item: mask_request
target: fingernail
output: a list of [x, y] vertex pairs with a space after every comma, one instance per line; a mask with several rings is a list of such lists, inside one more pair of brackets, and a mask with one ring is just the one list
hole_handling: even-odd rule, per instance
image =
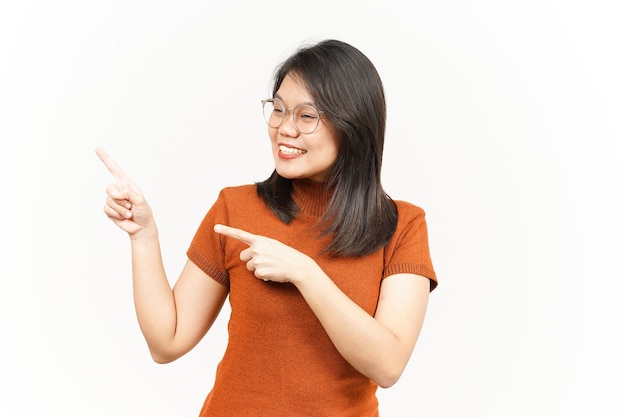
[[125, 206], [127, 209], [131, 209], [132, 206], [131, 203], [127, 202], [125, 205]]
[[127, 214], [125, 214], [127, 218], [129, 218], [133, 215], [132, 214], [129, 210], [128, 212], [125, 213]]

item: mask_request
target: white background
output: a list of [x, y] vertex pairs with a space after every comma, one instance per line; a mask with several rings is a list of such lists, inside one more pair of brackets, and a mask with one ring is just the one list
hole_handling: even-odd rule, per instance
[[625, 114], [624, 10], [619, 1], [491, 0], [276, 2], [272, 1], [18, 1], [0, 5], [0, 416], [197, 416], [225, 346], [227, 314], [222, 314], [207, 337], [189, 354], [167, 366], [152, 363], [133, 314], [128, 238], [103, 216], [104, 188], [112, 179], [93, 151], [98, 146], [105, 147], [146, 193], [159, 223], [166, 268], [173, 284], [185, 260], [185, 251], [201, 219], [222, 187], [263, 180], [273, 165], [259, 101], [268, 95], [273, 68], [303, 41], [337, 37], [361, 49], [376, 65], [386, 86], [389, 111], [383, 182], [391, 197], [410, 201], [426, 209], [433, 261], [441, 283], [432, 295], [424, 329], [406, 372], [394, 388], [379, 391], [382, 416], [626, 416], [624, 269]]

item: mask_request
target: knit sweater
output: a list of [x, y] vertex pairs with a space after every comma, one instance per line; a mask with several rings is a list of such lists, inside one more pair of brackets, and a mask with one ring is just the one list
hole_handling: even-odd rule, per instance
[[317, 319], [294, 285], [260, 281], [249, 271], [238, 255], [247, 247], [243, 242], [214, 233], [213, 226], [220, 223], [279, 240], [313, 258], [341, 290], [371, 316], [375, 313], [382, 280], [393, 274], [412, 273], [430, 278], [432, 291], [437, 283], [430, 258], [423, 210], [406, 202], [396, 201], [399, 216], [397, 229], [386, 247], [364, 257], [337, 258], [321, 253], [330, 241], [330, 237], [319, 237], [318, 219], [323, 214], [330, 197], [321, 184], [306, 180], [294, 181], [293, 198], [300, 210], [296, 218], [289, 224], [282, 223], [257, 195], [255, 185], [225, 188], [203, 220], [187, 252], [188, 258], [211, 277], [229, 288], [231, 311], [228, 327], [229, 338], [225, 354], [218, 367], [214, 387], [207, 397], [201, 412], [201, 417], [258, 417], [262, 416], [281, 417], [311, 416], [358, 417], [378, 416], [378, 404], [375, 394], [378, 385], [358, 372], [339, 354]]

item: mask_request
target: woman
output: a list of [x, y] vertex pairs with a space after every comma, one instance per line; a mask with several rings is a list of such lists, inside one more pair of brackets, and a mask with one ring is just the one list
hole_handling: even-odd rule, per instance
[[188, 260], [173, 290], [168, 284], [161, 257], [157, 229], [151, 211], [141, 192], [103, 150], [96, 151], [117, 181], [108, 187], [105, 214], [131, 236], [134, 294], [139, 323], [155, 362], [171, 362], [192, 349], [210, 328], [228, 295], [231, 306], [228, 347], [216, 373], [215, 385], [204, 403], [200, 416], [378, 416], [376, 387], [390, 387], [397, 381], [409, 359], [422, 325], [429, 295], [437, 283], [429, 255], [424, 211], [408, 203], [391, 200], [383, 191], [380, 180], [385, 124], [385, 103], [382, 83], [371, 61], [352, 46], [332, 39], [300, 49], [277, 69], [271, 98], [262, 101], [275, 164], [274, 173], [264, 182], [224, 189], [204, 218], [188, 250]]

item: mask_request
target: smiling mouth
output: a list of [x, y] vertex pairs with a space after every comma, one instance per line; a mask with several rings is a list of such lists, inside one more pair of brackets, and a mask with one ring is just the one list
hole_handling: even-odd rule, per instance
[[306, 152], [305, 150], [294, 148], [289, 147], [282, 145], [280, 145], [279, 148], [280, 151], [285, 154], [305, 154]]

